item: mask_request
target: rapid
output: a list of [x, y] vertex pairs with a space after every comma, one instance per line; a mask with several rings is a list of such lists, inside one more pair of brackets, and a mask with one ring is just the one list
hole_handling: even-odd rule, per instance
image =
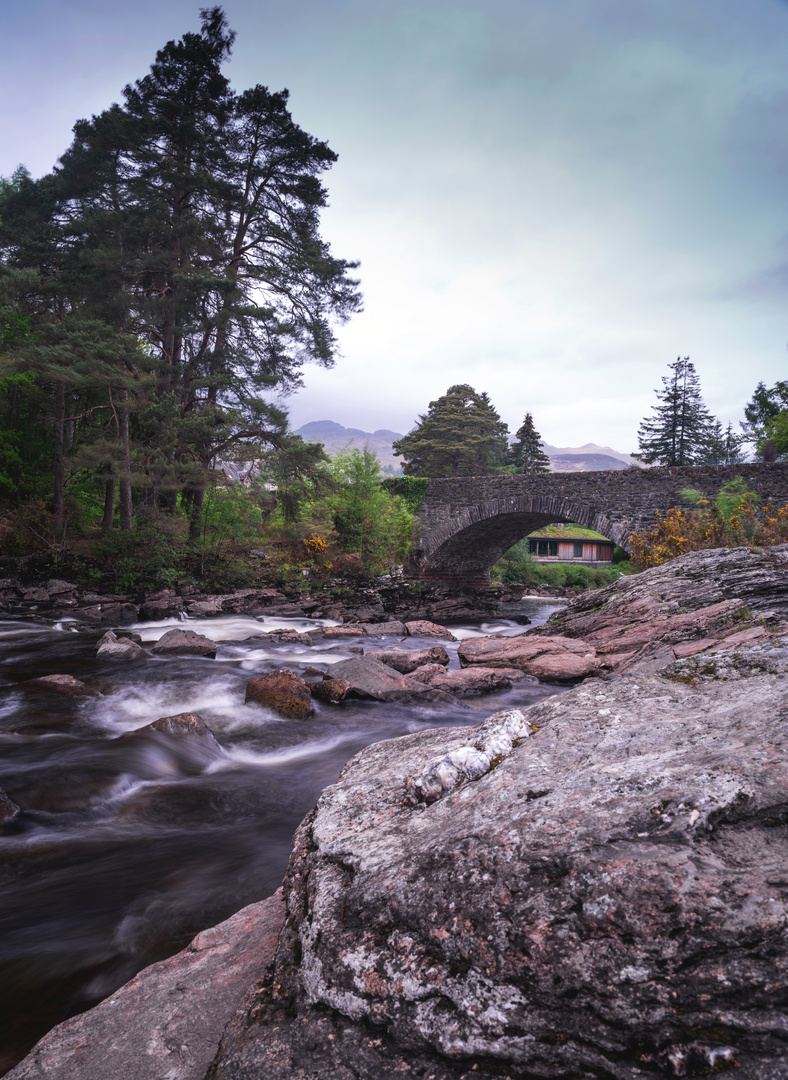
[[[0, 1074], [9, 1068], [54, 1024], [106, 997], [143, 967], [184, 947], [195, 933], [276, 890], [285, 872], [294, 830], [325, 787], [335, 781], [345, 762], [368, 744], [424, 729], [471, 724], [502, 708], [531, 704], [562, 689], [556, 685], [526, 681], [509, 690], [448, 705], [348, 700], [341, 707], [315, 702], [314, 715], [307, 721], [287, 720], [256, 704], [243, 704], [247, 680], [285, 666], [302, 675], [309, 666], [322, 672], [356, 652], [395, 646], [417, 648], [436, 644], [433, 638], [362, 637], [300, 645], [254, 640], [255, 635], [282, 627], [304, 632], [332, 621], [236, 615], [206, 619], [167, 620], [130, 626], [149, 647], [174, 625], [184, 625], [218, 642], [217, 658], [183, 657], [124, 663], [96, 659], [96, 644], [101, 632], [65, 619], [54, 623], [0, 620], [0, 786], [22, 811], [0, 835]], [[213, 732], [219, 747], [127, 735], [159, 718], [186, 712], [197, 714]], [[526, 614], [532, 625], [543, 624], [561, 602], [526, 597], [506, 618], [450, 627], [457, 640], [474, 635], [523, 633], [516, 616]], [[49, 674], [70, 674], [88, 683], [97, 696], [71, 697], [26, 688], [25, 681]], [[441, 642], [458, 668], [457, 643]]]

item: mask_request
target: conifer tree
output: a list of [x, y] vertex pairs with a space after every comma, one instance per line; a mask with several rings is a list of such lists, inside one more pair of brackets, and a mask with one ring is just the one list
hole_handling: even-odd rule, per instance
[[433, 477], [479, 475], [494, 473], [505, 461], [508, 429], [492, 405], [486, 393], [477, 393], [469, 384], [458, 384], [449, 388], [445, 395], [431, 402], [427, 413], [419, 417], [419, 423], [412, 431], [393, 444], [394, 454], [404, 457], [403, 474], [412, 476]]
[[209, 469], [219, 456], [235, 454], [244, 443], [277, 442], [286, 428], [286, 414], [269, 400], [300, 386], [300, 369], [309, 360], [330, 367], [336, 347], [331, 323], [345, 320], [361, 305], [352, 263], [334, 257], [319, 232], [319, 215], [327, 200], [320, 176], [337, 159], [332, 149], [296, 126], [287, 108], [288, 91], [272, 92], [260, 85], [236, 95], [221, 71], [235, 40], [220, 7], [202, 10], [202, 28], [161, 48], [149, 74], [123, 90], [123, 103], [75, 126], [75, 139], [53, 174], [33, 183], [26, 177], [0, 192], [0, 265], [36, 270], [41, 286], [18, 296], [18, 310], [47, 321], [98, 320], [146, 354], [157, 378], [144, 410], [127, 401], [130, 348], [116, 350], [121, 363], [106, 385], [122, 429], [128, 431], [136, 478], [148, 501], [173, 509], [179, 488], [193, 507], [192, 531], [196, 533]]
[[536, 474], [549, 472], [550, 462], [548, 455], [543, 451], [541, 437], [534, 427], [532, 415], [529, 411], [525, 416], [523, 423], [516, 433], [516, 442], [511, 444], [508, 459], [509, 463], [515, 466], [518, 472], [526, 474]]
[[701, 463], [705, 460], [712, 433], [713, 418], [704, 405], [701, 395], [699, 379], [689, 357], [679, 358], [669, 365], [670, 375], [662, 378], [663, 391], [655, 390], [660, 404], [653, 406], [653, 416], [642, 420], [638, 433], [640, 456], [644, 462], [670, 466], [683, 466]]

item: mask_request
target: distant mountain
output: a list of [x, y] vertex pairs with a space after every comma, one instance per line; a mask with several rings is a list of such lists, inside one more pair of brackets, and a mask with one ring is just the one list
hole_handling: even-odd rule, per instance
[[386, 429], [379, 429], [371, 433], [355, 428], [346, 428], [335, 422], [328, 420], [309, 422], [296, 430], [295, 434], [299, 435], [306, 441], [323, 443], [327, 453], [332, 454], [341, 449], [352, 448], [362, 449], [366, 446], [377, 456], [384, 468], [388, 466], [396, 472], [401, 473], [403, 459], [393, 456], [392, 443], [401, 438], [403, 434]]
[[[388, 466], [397, 472], [401, 471], [402, 459], [394, 456], [391, 443], [403, 437], [401, 433], [384, 429], [368, 432], [354, 428], [347, 428], [338, 423], [328, 420], [309, 422], [294, 432], [306, 441], [321, 442], [329, 454], [345, 448], [363, 449], [366, 445], [378, 457], [383, 467]], [[631, 465], [644, 466], [629, 455], [617, 451], [609, 447], [589, 443], [579, 447], [568, 447], [560, 448], [543, 443], [543, 448], [550, 458], [552, 472], [570, 472], [616, 470], [624, 469]]]
[[543, 448], [550, 458], [552, 471], [561, 472], [614, 470], [624, 469], [632, 465], [643, 468], [643, 463], [626, 454], [616, 451], [610, 447], [589, 443], [579, 447], [569, 447], [561, 448], [543, 443]]

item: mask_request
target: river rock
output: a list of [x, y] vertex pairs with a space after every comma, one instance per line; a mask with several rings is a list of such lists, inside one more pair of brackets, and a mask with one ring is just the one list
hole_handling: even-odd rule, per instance
[[306, 682], [291, 670], [284, 668], [270, 673], [260, 678], [251, 680], [247, 683], [245, 701], [264, 705], [284, 717], [295, 719], [307, 719], [312, 715], [311, 694]]
[[529, 708], [500, 714], [475, 728], [425, 731], [370, 746], [355, 757], [299, 828], [285, 884], [288, 917], [271, 971], [261, 965], [259, 985], [229, 1024], [209, 1077], [215, 1080], [287, 1080], [418, 1076], [449, 1080], [506, 1076], [639, 1078], [720, 1074], [751, 1080], [788, 1076], [782, 991], [788, 962], [785, 808], [788, 803], [788, 698], [785, 675], [743, 673], [738, 683], [716, 678], [695, 687], [656, 675], [587, 682]]
[[128, 625], [137, 621], [138, 615], [136, 606], [129, 602], [109, 602], [82, 609], [74, 614], [78, 617], [82, 617], [90, 621], [112, 626]]
[[368, 653], [367, 655], [379, 660], [403, 674], [408, 674], [425, 665], [440, 665], [449, 666], [449, 655], [441, 645], [427, 648], [408, 650], [394, 648]]
[[308, 646], [312, 646], [312, 637], [306, 633], [301, 633], [289, 628], [280, 628], [253, 635], [243, 640], [246, 641], [267, 641], [279, 643], [301, 644]]
[[391, 636], [404, 638], [408, 634], [404, 623], [396, 620], [377, 623], [364, 623], [362, 624], [366, 633], [371, 636]]
[[674, 660], [719, 647], [734, 647], [751, 640], [764, 639], [788, 626], [788, 544], [764, 550], [745, 548], [696, 551], [632, 577], [624, 577], [605, 589], [582, 594], [546, 625], [529, 632], [535, 637], [558, 634], [581, 639], [593, 646], [605, 669], [617, 672], [647, 673], [663, 669]]
[[193, 617], [197, 617], [209, 615], [214, 615], [222, 613], [223, 607], [223, 601], [221, 597], [215, 597], [210, 599], [199, 601], [194, 601], [186, 603], [186, 610], [189, 615]]
[[272, 957], [285, 912], [280, 889], [274, 896], [247, 907], [216, 927], [200, 932], [183, 952], [150, 966], [94, 1008], [56, 1026], [12, 1072], [5, 1075], [10, 1080], [147, 1080], [202, 1080], [214, 1056], [225, 1025], [251, 985]]
[[183, 656], [194, 655], [212, 658], [216, 657], [217, 644], [205, 636], [190, 630], [186, 630], [176, 627], [166, 632], [153, 647], [153, 654], [160, 656]]
[[23, 686], [27, 688], [43, 690], [73, 697], [80, 696], [97, 696], [97, 691], [92, 689], [79, 679], [67, 674], [53, 674], [26, 681]]
[[368, 655], [361, 657], [354, 657], [331, 666], [331, 674], [333, 678], [347, 680], [352, 686], [347, 696], [370, 698], [381, 701], [406, 700], [416, 697], [434, 701], [441, 692], [434, 690], [410, 676], [403, 675], [391, 667]]
[[152, 654], [140, 646], [138, 634], [133, 636], [138, 638], [136, 642], [133, 637], [116, 635], [113, 631], [107, 631], [100, 639], [97, 645], [97, 657], [126, 661], [150, 658]]
[[15, 804], [1, 788], [0, 790], [0, 825], [11, 820], [19, 814], [21, 808]]
[[405, 623], [407, 631], [410, 636], [433, 637], [451, 641], [457, 640], [451, 632], [446, 627], [427, 620], [413, 620]]
[[365, 628], [362, 624], [347, 624], [336, 626], [327, 626], [323, 628], [322, 633], [326, 639], [336, 639], [361, 636], [365, 636], [367, 632]]
[[427, 664], [413, 671], [413, 677], [434, 688], [442, 690], [461, 697], [469, 695], [490, 693], [498, 690], [511, 688], [512, 682], [530, 679], [521, 670], [513, 668], [493, 668], [474, 666], [459, 670], [448, 670], [439, 664]]
[[139, 619], [145, 621], [156, 621], [180, 615], [185, 610], [185, 603], [181, 597], [167, 591], [147, 599], [139, 607]]
[[345, 700], [352, 687], [348, 680], [326, 676], [322, 681], [307, 684], [312, 697], [325, 703], [338, 704]]
[[57, 579], [50, 579], [46, 585], [47, 594], [49, 598], [59, 597], [77, 592], [78, 586], [63, 580]]
[[593, 647], [584, 641], [558, 636], [536, 637], [527, 632], [511, 637], [496, 635], [464, 639], [458, 650], [461, 667], [472, 666], [519, 668], [526, 673], [545, 680], [566, 681], [580, 679], [598, 670], [601, 665]]

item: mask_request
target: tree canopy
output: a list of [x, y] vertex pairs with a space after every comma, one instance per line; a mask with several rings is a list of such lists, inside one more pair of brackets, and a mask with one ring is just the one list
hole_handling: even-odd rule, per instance
[[653, 407], [653, 415], [641, 422], [638, 433], [640, 455], [643, 461], [668, 466], [682, 466], [699, 464], [708, 460], [714, 420], [703, 403], [698, 376], [689, 357], [680, 357], [669, 365], [670, 374], [662, 378], [663, 389], [655, 391], [659, 403]]
[[477, 393], [469, 384], [459, 384], [450, 387], [444, 395], [429, 404], [427, 413], [419, 417], [419, 422], [414, 429], [393, 444], [394, 453], [404, 458], [403, 471], [405, 475], [428, 477], [463, 476], [494, 473], [504, 464], [508, 447], [507, 436], [508, 428], [492, 405], [486, 393]]
[[525, 416], [523, 423], [516, 433], [515, 437], [517, 441], [511, 444], [508, 457], [509, 464], [513, 465], [517, 471], [526, 474], [548, 473], [550, 469], [550, 459], [543, 449], [541, 437], [534, 427], [532, 414], [528, 412]]
[[779, 381], [770, 389], [761, 381], [757, 386], [752, 398], [745, 408], [745, 421], [740, 425], [747, 441], [754, 444], [759, 454], [769, 457], [788, 455], [788, 381]]
[[265, 441], [278, 443], [286, 430], [286, 413], [271, 400], [299, 386], [304, 362], [331, 366], [336, 348], [332, 328], [361, 307], [353, 263], [335, 257], [319, 233], [319, 216], [327, 197], [320, 176], [337, 160], [333, 150], [298, 127], [288, 111], [288, 93], [259, 85], [238, 94], [221, 71], [235, 40], [221, 8], [203, 9], [201, 31], [167, 43], [158, 53], [149, 74], [123, 90], [123, 102], [75, 125], [73, 142], [52, 174], [35, 181], [22, 169], [0, 188], [0, 282], [6, 310], [29, 321], [33, 337], [6, 348], [1, 375], [32, 370], [39, 407], [55, 434], [55, 503], [63, 495], [58, 463], [66, 454], [88, 464], [109, 484], [120, 481], [121, 523], [130, 524], [131, 496], [172, 510], [181, 491], [198, 517], [211, 465]]

